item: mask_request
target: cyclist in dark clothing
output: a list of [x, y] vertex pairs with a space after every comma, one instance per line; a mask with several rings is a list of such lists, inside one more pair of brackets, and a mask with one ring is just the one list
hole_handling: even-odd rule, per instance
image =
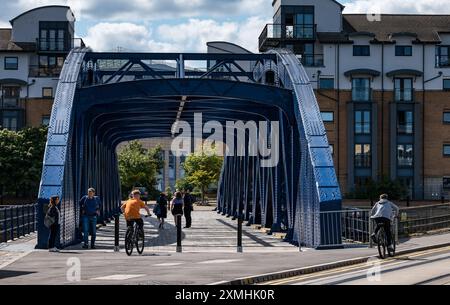
[[186, 224], [185, 228], [190, 228], [192, 225], [192, 218], [191, 214], [193, 210], [194, 199], [192, 195], [190, 194], [190, 190], [186, 190], [185, 193], [183, 200], [184, 200], [184, 215], [186, 220]]
[[58, 196], [54, 196], [50, 198], [49, 210], [47, 211], [47, 215], [54, 219], [53, 223], [50, 227], [50, 233], [48, 243], [48, 247], [50, 252], [59, 252], [55, 245], [56, 244], [56, 240], [57, 234], [59, 230], [60, 225], [59, 223], [60, 215], [60, 211], [58, 207], [58, 205], [60, 200]]

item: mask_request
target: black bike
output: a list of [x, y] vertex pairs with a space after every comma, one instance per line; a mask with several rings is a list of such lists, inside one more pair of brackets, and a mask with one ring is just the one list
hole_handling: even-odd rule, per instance
[[393, 240], [392, 241], [392, 248], [389, 247], [387, 240], [387, 236], [386, 231], [384, 226], [382, 225], [376, 237], [376, 241], [378, 248], [379, 256], [381, 259], [385, 259], [388, 253], [389, 257], [394, 257], [396, 252], [396, 236], [394, 230], [395, 226], [394, 222], [391, 227], [391, 236]]
[[141, 228], [135, 220], [133, 226], [128, 227], [127, 230], [125, 237], [125, 249], [128, 256], [131, 256], [135, 246], [137, 251], [141, 256], [143, 254], [145, 246], [145, 236], [143, 227]]

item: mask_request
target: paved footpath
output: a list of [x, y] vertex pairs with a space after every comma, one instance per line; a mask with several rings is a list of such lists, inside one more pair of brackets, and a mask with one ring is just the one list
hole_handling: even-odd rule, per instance
[[[301, 252], [290, 244], [244, 226], [244, 253], [236, 253], [236, 222], [210, 211], [194, 211], [194, 228], [184, 231], [183, 247], [184, 253], [175, 253], [175, 229], [170, 219], [166, 230], [158, 232], [156, 218], [147, 219], [146, 228], [147, 246], [144, 255], [127, 257], [123, 250], [119, 254], [112, 251], [114, 226], [110, 224], [99, 231], [98, 249], [85, 251], [78, 246], [67, 249], [61, 253], [49, 253], [45, 251], [36, 251], [31, 248], [35, 242], [35, 235], [11, 243], [0, 245], [0, 285], [9, 284], [134, 284], [152, 285], [159, 284], [187, 285], [196, 284], [210, 284], [255, 275], [281, 271], [361, 257], [375, 255], [376, 249], [359, 248], [330, 250], [321, 250], [305, 249]], [[402, 243], [400, 250], [410, 249], [450, 242], [450, 233], [407, 240]], [[74, 262], [80, 262], [80, 281], [72, 282], [75, 268], [71, 268]], [[121, 245], [125, 232], [125, 224], [121, 222]]]

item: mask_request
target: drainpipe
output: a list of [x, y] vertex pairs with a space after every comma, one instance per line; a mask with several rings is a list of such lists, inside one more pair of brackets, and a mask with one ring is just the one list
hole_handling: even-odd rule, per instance
[[425, 104], [426, 98], [425, 77], [425, 43], [423, 43], [422, 46], [423, 50], [422, 54], [423, 74], [422, 78], [423, 88], [423, 92], [422, 111], [422, 199], [424, 199], [425, 179]]
[[[337, 105], [337, 116], [336, 114], [337, 122], [337, 129], [336, 140], [337, 164], [337, 170], [338, 180], [339, 182], [340, 170], [340, 135], [339, 137], [340, 131], [340, 44], [338, 41], [337, 50], [337, 101], [336, 99]], [[347, 180], [347, 184], [348, 186], [348, 182]]]
[[27, 95], [25, 101], [26, 99], [25, 112], [24, 125], [27, 125], [26, 115], [27, 111], [27, 106], [29, 99], [29, 90], [30, 86], [34, 85], [36, 82], [36, 81], [34, 78], [31, 83], [28, 83], [27, 81]]
[[381, 88], [381, 113], [382, 111], [381, 120], [381, 171], [381, 179], [383, 179], [384, 175], [384, 103], [385, 91], [385, 87], [384, 80], [385, 82], [384, 75], [384, 50], [385, 44], [386, 43], [382, 42], [382, 57], [381, 78], [381, 83], [382, 81]]

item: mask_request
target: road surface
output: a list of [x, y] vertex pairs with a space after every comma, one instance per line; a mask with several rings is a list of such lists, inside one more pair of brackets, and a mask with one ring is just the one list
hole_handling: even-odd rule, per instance
[[263, 284], [276, 285], [450, 285], [450, 247], [419, 252], [404, 256], [397, 257], [385, 260], [374, 259], [367, 263], [301, 276], [268, 282]]

